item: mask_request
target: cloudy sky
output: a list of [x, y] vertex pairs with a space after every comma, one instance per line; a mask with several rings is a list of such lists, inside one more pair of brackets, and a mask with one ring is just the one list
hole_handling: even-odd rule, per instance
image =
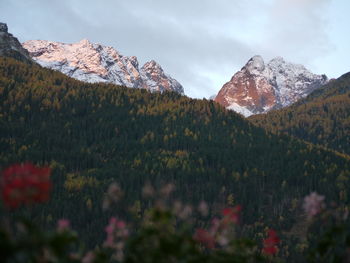
[[141, 65], [152, 58], [161, 64], [165, 71], [171, 75], [183, 85], [188, 96], [200, 98], [216, 94], [223, 84], [254, 55], [259, 54], [267, 61], [276, 56], [283, 56], [287, 61], [303, 64], [315, 73], [324, 73], [331, 77], [337, 77], [350, 70], [350, 0], [344, 0], [172, 0], [1, 0], [0, 21], [8, 24], [10, 32], [23, 41], [34, 39], [50, 40], [71, 43], [86, 38], [93, 42], [115, 47], [122, 55], [136, 55]]

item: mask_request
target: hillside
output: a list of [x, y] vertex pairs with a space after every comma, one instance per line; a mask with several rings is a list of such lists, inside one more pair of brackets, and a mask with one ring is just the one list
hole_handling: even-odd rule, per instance
[[242, 221], [247, 232], [255, 224], [260, 232], [267, 226], [272, 226], [278, 230], [288, 230], [294, 225], [300, 212], [297, 205], [300, 198], [315, 190], [325, 195], [328, 200], [347, 203], [348, 180], [350, 161], [348, 157], [284, 136], [277, 136], [251, 124], [239, 115], [226, 109], [213, 101], [191, 99], [173, 92], [151, 93], [142, 89], [130, 89], [109, 84], [88, 84], [70, 78], [60, 73], [34, 65], [27, 65], [9, 58], [0, 58], [0, 162], [3, 167], [14, 162], [31, 161], [40, 164], [49, 164], [54, 170], [54, 196], [48, 204], [24, 211], [44, 226], [52, 226], [58, 218], [70, 218], [73, 226], [92, 246], [103, 239], [103, 228], [110, 214], [102, 211], [101, 206], [103, 195], [111, 181], [117, 181], [124, 191], [125, 203], [117, 207], [116, 211], [122, 214], [127, 205], [139, 205], [141, 214], [147, 210], [149, 203], [142, 198], [141, 190], [145, 182], [151, 182], [158, 190], [166, 181], [176, 184], [175, 198], [196, 205], [201, 199], [206, 201], [214, 208], [212, 216], [225, 205], [241, 204], [244, 210]]
[[270, 112], [266, 114], [253, 116], [248, 119], [255, 124], [268, 130], [274, 133], [282, 133], [294, 136], [303, 140], [345, 153], [350, 154], [350, 72], [337, 79], [330, 82], [312, 93], [304, 99], [289, 107], [283, 109]]

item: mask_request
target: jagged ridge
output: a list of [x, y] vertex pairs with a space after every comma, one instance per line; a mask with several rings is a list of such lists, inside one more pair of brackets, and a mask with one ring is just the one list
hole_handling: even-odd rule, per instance
[[18, 40], [18, 39], [8, 32], [8, 28], [6, 23], [0, 23], [0, 56], [12, 57], [20, 60], [24, 62], [30, 62], [32, 61], [27, 50], [24, 49]]
[[76, 79], [92, 83], [101, 82], [107, 82], [132, 88], [143, 88], [152, 91], [158, 91], [162, 92], [166, 90], [174, 91], [183, 94], [184, 92], [182, 85], [165, 73], [159, 64], [154, 61], [147, 62], [140, 70], [137, 57], [133, 56], [122, 56], [115, 48], [92, 43], [85, 39], [76, 43], [70, 44], [40, 40], [31, 40], [23, 43], [23, 45], [29, 52], [33, 59], [41, 65], [45, 67], [60, 71], [65, 74]]

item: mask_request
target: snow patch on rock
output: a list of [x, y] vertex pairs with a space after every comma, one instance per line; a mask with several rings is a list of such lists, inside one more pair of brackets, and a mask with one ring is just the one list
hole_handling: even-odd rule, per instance
[[254, 114], [254, 113], [250, 111], [245, 107], [243, 107], [237, 104], [237, 103], [234, 103], [230, 104], [227, 108], [228, 110], [232, 110], [244, 116], [244, 117], [248, 117]]
[[177, 81], [165, 73], [159, 64], [154, 61], [147, 62], [140, 70], [137, 57], [133, 56], [123, 56], [114, 48], [98, 44], [92, 43], [86, 39], [84, 39], [76, 43], [70, 44], [40, 40], [31, 40], [23, 43], [24, 48], [26, 48], [33, 59], [42, 66], [56, 70], [79, 80], [92, 83], [101, 82], [106, 82], [133, 88], [144, 88], [151, 91], [174, 91], [184, 95], [183, 86]]
[[281, 57], [276, 57], [266, 64], [261, 56], [254, 56], [247, 62], [245, 66], [232, 77], [230, 81], [225, 84], [216, 96], [215, 100], [226, 107], [234, 110], [246, 116], [256, 114], [265, 113], [273, 109], [278, 109], [289, 105], [305, 97], [316, 89], [327, 83], [327, 77], [324, 75], [318, 75], [314, 74], [308, 70], [302, 65], [287, 62]]

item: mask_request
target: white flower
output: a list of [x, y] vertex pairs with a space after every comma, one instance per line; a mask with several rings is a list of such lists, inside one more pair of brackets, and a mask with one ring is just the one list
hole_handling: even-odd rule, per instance
[[107, 193], [108, 198], [113, 202], [117, 203], [122, 197], [123, 196], [123, 192], [118, 184], [114, 182], [115, 183], [111, 183], [109, 186]]
[[201, 201], [198, 207], [198, 210], [203, 217], [204, 215], [204, 217], [208, 215], [208, 206], [206, 202], [205, 201]]
[[147, 198], [155, 196], [154, 195], [155, 191], [153, 187], [150, 183], [146, 183], [142, 190], [142, 193], [143, 197]]
[[220, 235], [217, 239], [217, 242], [223, 247], [227, 246], [229, 243], [229, 239], [225, 236], [224, 235]]
[[310, 218], [311, 218], [318, 214], [325, 206], [324, 201], [325, 197], [317, 194], [316, 192], [312, 192], [312, 193], [304, 198], [303, 208], [309, 219]]
[[110, 184], [108, 188], [107, 193], [103, 201], [102, 206], [103, 210], [107, 210], [113, 203], [117, 203], [123, 196], [124, 193], [123, 192], [120, 187], [117, 183], [114, 182]]
[[175, 186], [173, 184], [169, 183], [170, 184], [167, 184], [161, 188], [160, 192], [163, 197], [167, 197], [175, 190]]
[[192, 213], [192, 209], [191, 206], [187, 205], [185, 206], [184, 206], [183, 210], [178, 214], [180, 215], [178, 215], [180, 219], [184, 220], [190, 217]]

